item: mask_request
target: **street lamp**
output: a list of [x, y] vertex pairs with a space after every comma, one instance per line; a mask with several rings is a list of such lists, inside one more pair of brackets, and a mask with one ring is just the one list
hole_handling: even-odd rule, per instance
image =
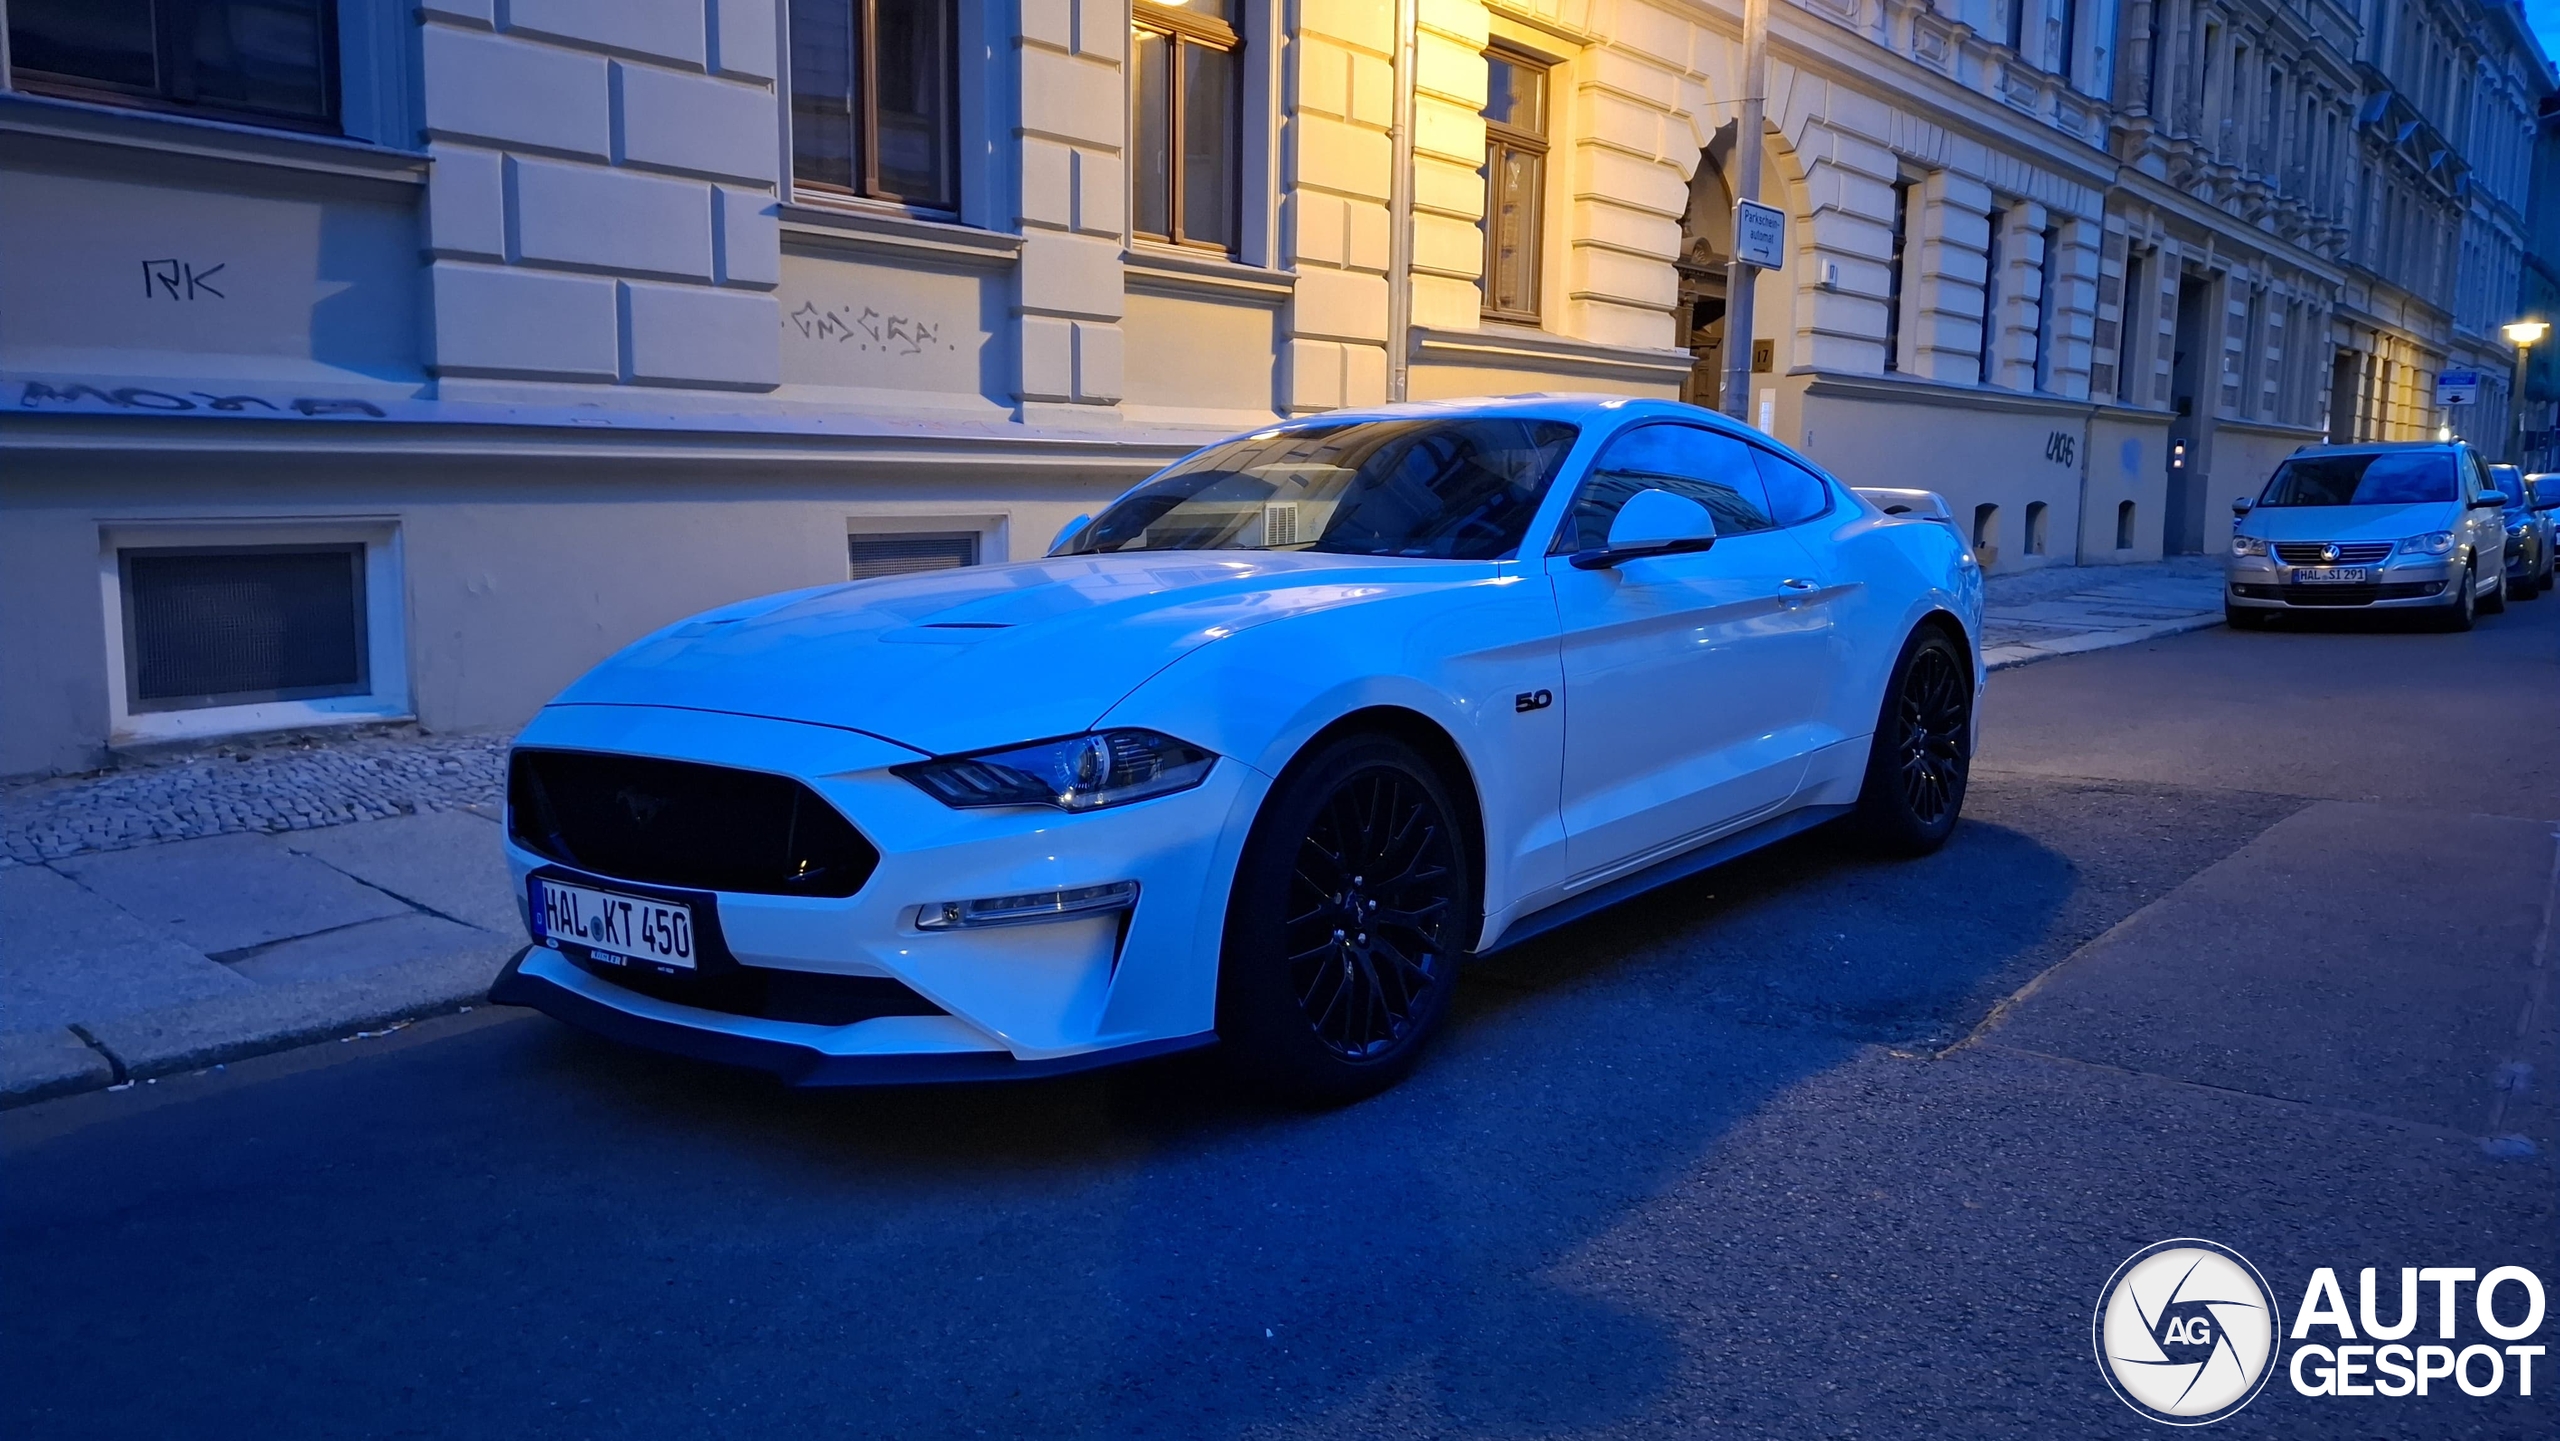
[[2521, 467], [2526, 461], [2526, 391], [2529, 378], [2529, 353], [2531, 346], [2541, 341], [2549, 332], [2550, 326], [2542, 320], [2520, 320], [2502, 326], [2502, 334], [2515, 348], [2517, 357], [2513, 397], [2516, 448], [2514, 459]]

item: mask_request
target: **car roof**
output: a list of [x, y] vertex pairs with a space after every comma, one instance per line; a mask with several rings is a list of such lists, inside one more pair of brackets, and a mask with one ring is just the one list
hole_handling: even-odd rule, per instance
[[1726, 416], [1678, 401], [1611, 393], [1535, 392], [1493, 396], [1399, 402], [1303, 415], [1281, 422], [1282, 427], [1400, 419], [1447, 418], [1475, 415], [1554, 419], [1585, 425], [1614, 422], [1635, 416], [1674, 416], [1765, 441], [1759, 433]]
[[2428, 440], [2424, 441], [2374, 441], [2313, 444], [2300, 447], [2292, 454], [2299, 456], [2344, 455], [2413, 452], [2452, 452], [2462, 447], [2465, 442]]
[[1496, 396], [1400, 402], [1291, 417], [1268, 429], [1274, 431], [1319, 425], [1378, 420], [1499, 416], [1556, 420], [1605, 431], [1643, 420], [1669, 419], [1693, 423], [1761, 446], [1827, 475], [1822, 465], [1780, 440], [1734, 418], [1682, 401], [1609, 393], [1569, 392], [1531, 392]]

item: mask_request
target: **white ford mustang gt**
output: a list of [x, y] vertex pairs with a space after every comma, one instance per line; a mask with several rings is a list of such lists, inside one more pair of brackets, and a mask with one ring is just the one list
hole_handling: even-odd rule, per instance
[[642, 639], [569, 687], [521, 733], [510, 761], [507, 848], [534, 943], [505, 969], [492, 995], [635, 1044], [764, 1069], [801, 1085], [1036, 1076], [1219, 1042], [1249, 1076], [1306, 1100], [1347, 1100], [1399, 1078], [1442, 1018], [1463, 961], [1823, 821], [1841, 819], [1883, 849], [1919, 854], [1944, 842], [1963, 802], [1979, 684], [1980, 570], [1949, 526], [1884, 510], [1753, 432], [1687, 405], [1622, 398], [1537, 396], [1324, 414], [1208, 446], [1139, 485], [1031, 562], [828, 585], [717, 609]]

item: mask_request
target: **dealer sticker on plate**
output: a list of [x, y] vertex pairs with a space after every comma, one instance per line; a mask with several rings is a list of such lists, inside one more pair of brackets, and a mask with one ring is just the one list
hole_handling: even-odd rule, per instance
[[605, 961], [641, 960], [666, 967], [695, 968], [692, 908], [684, 904], [618, 894], [535, 877], [530, 897], [536, 937], [548, 944], [564, 941], [583, 944]]

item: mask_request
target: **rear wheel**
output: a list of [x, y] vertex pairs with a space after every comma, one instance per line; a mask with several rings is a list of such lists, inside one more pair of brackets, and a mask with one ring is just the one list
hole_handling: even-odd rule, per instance
[[1218, 985], [1217, 1029], [1229, 1063], [1248, 1081], [1293, 1102], [1337, 1105], [1380, 1091], [1405, 1076], [1446, 1012], [1457, 969], [1483, 920], [1473, 860], [1452, 795], [1427, 759], [1389, 735], [1357, 735], [1335, 740], [1288, 770], [1267, 802], [1246, 844], [1229, 907]]
[[1973, 675], [1962, 648], [1934, 626], [1913, 634], [1889, 678], [1862, 788], [1851, 822], [1873, 847], [1888, 854], [1914, 856], [1936, 851], [1950, 837], [1959, 817], [1968, 778], [1972, 727]]

